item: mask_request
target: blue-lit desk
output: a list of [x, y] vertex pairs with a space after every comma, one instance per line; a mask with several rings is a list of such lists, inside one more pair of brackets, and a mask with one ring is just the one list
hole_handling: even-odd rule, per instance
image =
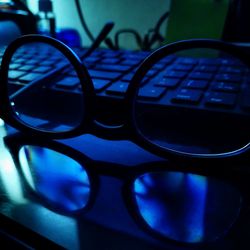
[[[107, 249], [111, 250], [130, 249], [156, 250], [157, 249], [198, 249], [195, 247], [175, 246], [172, 244], [164, 243], [151, 237], [142, 231], [136, 224], [129, 215], [123, 203], [120, 192], [121, 182], [111, 177], [103, 177], [101, 180], [101, 186], [98, 196], [92, 209], [81, 216], [75, 217], [65, 216], [57, 213], [47, 208], [42, 204], [32, 199], [30, 194], [22, 188], [22, 179], [17, 170], [9, 151], [4, 147], [3, 138], [6, 134], [5, 128], [1, 126], [0, 150], [1, 154], [0, 161], [0, 210], [3, 217], [9, 218], [13, 221], [37, 233], [43, 237], [67, 249], [83, 249], [92, 250]], [[63, 142], [81, 151], [90, 158], [116, 163], [121, 163], [130, 167], [137, 164], [152, 161], [159, 160], [159, 158], [146, 152], [135, 145], [127, 141], [114, 142], [102, 140], [90, 135], [86, 135], [77, 138], [65, 140]], [[239, 235], [235, 238], [228, 238], [207, 247], [202, 245], [199, 249], [248, 249], [250, 245], [248, 241], [248, 235], [242, 234], [242, 238], [239, 239]], [[24, 231], [26, 240], [29, 232]], [[42, 237], [38, 244], [42, 243]]]

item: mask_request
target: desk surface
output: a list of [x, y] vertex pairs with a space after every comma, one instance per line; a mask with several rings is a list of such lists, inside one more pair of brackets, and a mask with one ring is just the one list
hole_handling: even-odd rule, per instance
[[[32, 198], [31, 194], [23, 188], [23, 181], [14, 164], [12, 156], [3, 144], [3, 138], [7, 133], [4, 127], [0, 126], [1, 133], [0, 144], [0, 212], [6, 218], [11, 218], [11, 220], [39, 234], [55, 243], [68, 249], [112, 249], [116, 250], [125, 249], [141, 249], [145, 250], [168, 249], [188, 249], [185, 247], [175, 246], [175, 245], [157, 240], [142, 231], [133, 220], [124, 206], [120, 192], [121, 182], [111, 177], [103, 177], [101, 181], [101, 186], [95, 204], [91, 210], [79, 216], [65, 216], [49, 209], [43, 204]], [[159, 158], [146, 152], [130, 142], [126, 141], [115, 142], [102, 140], [90, 135], [86, 135], [80, 137], [62, 141], [80, 150], [86, 155], [97, 160], [102, 160], [115, 163], [122, 163], [130, 167], [140, 163], [159, 160]], [[209, 246], [201, 246], [201, 249], [248, 249], [250, 245], [247, 248], [249, 234], [243, 230], [240, 235], [229, 237]], [[250, 225], [249, 219], [244, 221]], [[189, 250], [194, 248], [188, 247]]]

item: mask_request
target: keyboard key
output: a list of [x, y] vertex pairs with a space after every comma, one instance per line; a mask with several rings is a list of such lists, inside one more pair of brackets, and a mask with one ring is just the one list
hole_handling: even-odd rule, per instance
[[48, 59], [49, 57], [50, 56], [45, 54], [43, 55], [42, 55], [37, 54], [33, 56], [36, 57], [36, 58], [39, 62], [40, 64], [40, 62]]
[[192, 79], [190, 80], [186, 80], [184, 81], [182, 86], [186, 88], [199, 89], [203, 89], [207, 88], [209, 81], [205, 80], [196, 80]]
[[120, 52], [118, 51], [114, 51], [108, 50], [104, 52], [103, 55], [105, 58], [115, 58], [119, 56], [120, 54]]
[[54, 66], [56, 64], [56, 60], [46, 59], [48, 60], [46, 60], [39, 62], [39, 65], [44, 66]]
[[147, 55], [142, 54], [142, 55], [138, 53], [134, 52], [130, 53], [127, 53], [122, 57], [126, 60], [139, 60], [137, 61], [141, 60], [140, 61], [144, 59], [146, 56]]
[[146, 87], [140, 88], [139, 93], [139, 97], [149, 99], [159, 99], [166, 91], [166, 89], [164, 88], [149, 86], [144, 86]]
[[24, 71], [32, 71], [30, 70], [34, 69], [35, 66], [33, 65], [25, 65], [21, 67], [20, 66], [19, 70]]
[[10, 70], [8, 76], [9, 78], [14, 80], [19, 78], [21, 76], [25, 74], [25, 72], [21, 71], [14, 70]]
[[110, 71], [113, 72], [124, 72], [128, 71], [131, 67], [127, 65], [118, 65], [114, 64], [116, 65], [110, 64], [97, 64], [95, 67], [96, 70]]
[[207, 104], [205, 105], [217, 107], [223, 106], [226, 107], [233, 107], [235, 105], [236, 101], [236, 95], [234, 94], [224, 93], [214, 92], [210, 92], [206, 97], [205, 103]]
[[12, 63], [9, 65], [9, 69], [14, 70], [15, 70], [22, 66], [21, 64], [16, 63]]
[[151, 68], [154, 70], [158, 70], [156, 71], [163, 70], [166, 66], [166, 65], [162, 63], [158, 63], [156, 64]]
[[108, 58], [104, 59], [100, 62], [103, 64], [115, 64], [119, 63], [120, 59], [118, 58]]
[[26, 63], [29, 59], [32, 59], [32, 55], [31, 54], [27, 54], [25, 55], [17, 55], [17, 57], [14, 56], [14, 58], [19, 59], [24, 59]]
[[102, 90], [108, 86], [110, 84], [110, 80], [96, 79], [94, 78], [92, 79], [95, 90], [98, 92]]
[[207, 65], [198, 65], [195, 67], [195, 71], [200, 72], [214, 73], [215, 72], [219, 69], [218, 68], [217, 66]]
[[[78, 55], [81, 55], [85, 53], [86, 53], [86, 49], [84, 48], [75, 47], [73, 48], [74, 52]], [[92, 53], [91, 55], [93, 55]]]
[[190, 74], [189, 77], [191, 79], [204, 80], [208, 80], [212, 79], [213, 75], [212, 73], [196, 72], [194, 72]]
[[239, 82], [243, 79], [242, 78], [240, 75], [230, 74], [218, 74], [215, 76], [215, 80], [220, 81], [235, 82], [233, 83]]
[[85, 60], [84, 58], [84, 63], [88, 64], [95, 63], [101, 59], [99, 57], [95, 57], [91, 56], [89, 58], [88, 56]]
[[26, 59], [25, 64], [30, 65], [34, 65], [39, 64], [39, 60], [37, 59], [29, 59], [31, 60], [27, 60]]
[[163, 78], [161, 81], [154, 84], [156, 86], [166, 87], [173, 88], [177, 87], [180, 82], [180, 79], [178, 78]]
[[143, 58], [147, 57], [150, 53], [149, 51], [136, 51], [135, 53], [139, 55]]
[[169, 71], [171, 72], [167, 72], [165, 75], [166, 78], [170, 77], [173, 78], [182, 78], [186, 76], [187, 74], [187, 72], [181, 71]]
[[[100, 51], [96, 50], [92, 52], [91, 57], [101, 57], [104, 53], [105, 52], [98, 50]], [[81, 51], [81, 49], [79, 50]], [[86, 53], [86, 50], [85, 51]], [[80, 53], [81, 53], [82, 52], [80, 52]], [[84, 52], [83, 51], [83, 53], [84, 53]]]
[[203, 92], [198, 90], [180, 89], [171, 100], [172, 102], [176, 103], [193, 104], [198, 104], [202, 97], [203, 93]]
[[98, 70], [89, 70], [89, 73], [91, 77], [96, 78], [111, 80], [115, 80], [121, 76], [121, 73], [115, 72], [98, 71], [96, 71]]
[[47, 66], [38, 66], [34, 68], [33, 72], [40, 73], [46, 73], [50, 71], [51, 69], [52, 71], [52, 68]]
[[124, 60], [119, 64], [124, 65], [135, 66], [139, 64], [141, 62], [140, 58], [139, 60], [137, 60], [126, 59]]
[[131, 81], [134, 75], [134, 73], [128, 73], [130, 74], [126, 74], [122, 79], [124, 81], [129, 81], [127, 82]]
[[240, 88], [239, 84], [232, 83], [228, 82], [213, 82], [212, 85], [212, 90], [216, 91], [229, 92], [237, 92], [241, 89]]
[[219, 59], [218, 59], [220, 63], [221, 64], [227, 66], [240, 66], [241, 64], [242, 63], [238, 60], [232, 58], [228, 59], [225, 58], [221, 59], [223, 58]]
[[154, 76], [155, 76], [158, 71], [154, 69], [149, 70], [146, 74], [146, 76], [150, 78]]
[[20, 77], [19, 76], [19, 80], [23, 82], [28, 82], [33, 81], [43, 76], [43, 74], [37, 73], [29, 73], [24, 75]]
[[179, 71], [189, 71], [193, 69], [193, 65], [191, 64], [178, 64], [172, 68], [174, 69], [172, 70]]
[[160, 60], [159, 63], [163, 63], [165, 65], [169, 65], [173, 63], [176, 59], [176, 57], [172, 55], [173, 56], [168, 56]]
[[197, 64], [198, 60], [193, 58], [188, 58], [182, 57], [184, 58], [179, 58], [178, 61], [179, 63], [189, 65], [193, 65]]
[[128, 87], [128, 82], [124, 82], [120, 81], [118, 82], [116, 82], [111, 85], [106, 91], [107, 93], [111, 94], [120, 95], [124, 95]]
[[20, 59], [16, 59], [15, 62], [16, 63], [24, 65], [26, 61], [24, 58], [18, 58]]
[[230, 67], [225, 66], [221, 67], [219, 72], [222, 74], [228, 74], [226, 73], [233, 74], [237, 74], [239, 75], [243, 73], [243, 70], [240, 68], [234, 67]]
[[77, 87], [78, 84], [79, 86], [79, 79], [76, 77], [66, 77], [56, 83], [55, 85], [58, 87], [68, 89], [73, 89]]
[[[134, 75], [134, 73], [130, 73], [126, 75], [122, 78], [122, 81], [125, 81], [130, 82], [132, 79]], [[142, 83], [140, 84], [146, 84], [144, 83], [148, 82], [149, 78], [146, 76], [142, 79]]]

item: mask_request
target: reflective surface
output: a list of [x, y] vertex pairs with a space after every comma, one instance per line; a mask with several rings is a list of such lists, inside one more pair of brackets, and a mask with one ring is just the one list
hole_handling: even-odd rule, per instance
[[134, 186], [135, 197], [139, 211], [141, 215], [150, 228], [164, 236], [177, 241], [193, 243], [207, 242], [212, 241], [226, 234], [238, 217], [241, 207], [241, 195], [238, 190], [224, 182], [208, 177], [192, 174], [188, 174], [177, 172], [167, 172], [148, 173], [141, 176], [135, 181]]
[[41, 197], [48, 203], [61, 211], [72, 212], [82, 209], [88, 204], [91, 190], [90, 183], [87, 173], [81, 165], [73, 159], [66, 156], [58, 152], [42, 147], [26, 145], [22, 147], [19, 153], [19, 159], [24, 176], [30, 187]]
[[[8, 90], [12, 108], [18, 119], [29, 126], [50, 132], [66, 132], [78, 127], [84, 118], [84, 107], [83, 92], [76, 74], [75, 70], [65, 55], [55, 48], [45, 43], [29, 43], [17, 49], [10, 62], [8, 76], [9, 80], [8, 85]], [[53, 71], [61, 67], [65, 67], [65, 69], [53, 75]], [[74, 86], [78, 86], [76, 90], [70, 91]], [[47, 75], [51, 75], [41, 80], [39, 79]], [[67, 92], [62, 90], [67, 88]]]
[[[250, 140], [248, 131], [250, 124], [250, 119], [248, 106], [250, 77], [249, 72], [249, 67], [238, 59], [226, 53], [212, 49], [201, 48], [185, 50], [179, 52], [165, 57], [148, 69], [140, 83], [140, 88], [136, 97], [134, 113], [136, 124], [141, 134], [149, 141], [156, 145], [167, 148], [189, 153], [206, 154], [211, 153], [215, 154], [229, 152], [240, 148], [246, 145]], [[150, 86], [155, 89], [151, 96], [164, 96], [156, 102], [151, 104], [142, 99], [143, 94]], [[151, 81], [148, 77], [153, 74], [159, 67], [163, 71]], [[168, 66], [164, 68], [163, 67], [168, 61]]]
[[[121, 249], [125, 247], [134, 250], [142, 249], [145, 250], [156, 250], [174, 249], [164, 244], [149, 237], [140, 230], [134, 224], [130, 216], [124, 213], [124, 205], [119, 195], [120, 187], [120, 183], [115, 181], [111, 178], [103, 178], [101, 188], [95, 205], [88, 213], [80, 214], [74, 217], [58, 213], [56, 209], [48, 208], [46, 199], [37, 199], [33, 192], [25, 186], [30, 177], [24, 177], [24, 170], [20, 169], [15, 163], [12, 155], [4, 143], [3, 139], [7, 132], [1, 119], [0, 122], [0, 221], [0, 229], [5, 232], [5, 225], [2, 220], [3, 217], [10, 221], [10, 225], [14, 222], [18, 224], [8, 232], [20, 234], [20, 240], [26, 238], [33, 248], [40, 248], [43, 243], [43, 239], [47, 239], [67, 249], [87, 249], [91, 250], [110, 249]], [[72, 139], [70, 146], [81, 148], [84, 152], [100, 160], [123, 163], [123, 160], [128, 160], [130, 165], [138, 163], [136, 160], [141, 161], [154, 160], [153, 156], [148, 154], [131, 143], [121, 142], [105, 141], [92, 136], [82, 136], [84, 137]], [[51, 180], [50, 187], [47, 185], [49, 193], [53, 193], [57, 180], [55, 176]], [[48, 157], [52, 153], [47, 151], [43, 158], [37, 166], [44, 167], [43, 163], [48, 162]], [[61, 162], [60, 167], [70, 170]], [[37, 233], [41, 238], [35, 238], [33, 233]], [[70, 178], [65, 177], [65, 181], [73, 178], [72, 174]], [[33, 234], [29, 234], [26, 230], [30, 230]], [[8, 128], [9, 133], [15, 132]], [[116, 154], [118, 147], [120, 154]], [[35, 182], [38, 179], [32, 178]], [[34, 183], [35, 187], [39, 185]], [[46, 176], [46, 172], [42, 172]], [[77, 179], [82, 179], [76, 176]], [[136, 153], [136, 159], [134, 157]]]
[[[100, 189], [94, 206], [87, 212], [75, 217], [62, 215], [52, 207], [48, 208], [47, 204], [55, 204], [64, 209], [75, 209], [86, 204], [85, 195], [78, 199], [78, 190], [89, 190], [85, 184], [88, 183], [84, 170], [84, 166], [80, 166], [70, 159], [46, 148], [25, 146], [20, 150], [19, 158], [22, 163], [21, 170], [14, 162], [13, 157], [0, 137], [0, 213], [7, 218], [10, 218], [19, 224], [68, 249], [119, 249], [128, 248], [133, 250], [186, 249], [170, 242], [163, 242], [145, 233], [126, 211], [121, 195], [121, 182], [111, 177], [102, 177]], [[232, 217], [237, 216], [239, 202], [236, 190], [215, 180], [195, 175], [189, 175], [173, 172], [153, 173], [149, 173], [138, 178], [134, 186], [137, 203], [144, 219], [150, 227], [170, 238], [190, 242], [213, 239], [214, 236], [224, 234], [229, 228]], [[158, 160], [133, 144], [121, 141], [117, 142], [101, 140], [92, 136], [84, 136], [68, 141], [70, 146], [82, 149], [82, 154], [91, 153], [93, 158], [109, 162], [123, 163], [129, 160], [128, 167], [144, 162], [154, 161]], [[245, 212], [241, 226], [237, 228], [236, 236], [224, 237], [213, 245], [189, 246], [188, 249], [231, 250], [239, 249], [245, 250], [249, 243], [249, 232], [250, 218], [249, 214]], [[209, 232], [208, 225], [212, 228], [216, 225], [217, 231]], [[2, 136], [6, 135], [4, 127], [0, 127], [0, 132]], [[172, 218], [166, 217], [166, 212], [170, 213]], [[36, 167], [36, 171], [32, 170], [31, 166]], [[197, 232], [191, 231], [196, 226]], [[226, 208], [222, 214], [221, 207]], [[207, 207], [208, 202], [214, 205]], [[44, 171], [49, 165], [51, 169]], [[39, 194], [42, 199], [36, 199]], [[220, 218], [214, 214], [221, 214]], [[25, 187], [28, 182], [29, 188]], [[33, 195], [35, 190], [37, 195]], [[206, 221], [210, 217], [211, 221]], [[225, 221], [221, 222], [222, 217]]]
[[[155, 173], [146, 173], [135, 180], [133, 193], [139, 213], [143, 218], [149, 227], [163, 236], [180, 242], [191, 243], [201, 243], [214, 241], [225, 235], [238, 218], [241, 208], [242, 200], [241, 193], [235, 188], [225, 181], [221, 180], [194, 174], [188, 174], [180, 172], [160, 171]], [[56, 151], [44, 147], [24, 145], [19, 152], [19, 159], [22, 170], [26, 180], [38, 196], [43, 198], [48, 203], [62, 212], [67, 211], [71, 212], [82, 209], [86, 206], [93, 191], [90, 185], [90, 180], [86, 171], [79, 163], [72, 158]], [[100, 166], [104, 168], [107, 166]]]

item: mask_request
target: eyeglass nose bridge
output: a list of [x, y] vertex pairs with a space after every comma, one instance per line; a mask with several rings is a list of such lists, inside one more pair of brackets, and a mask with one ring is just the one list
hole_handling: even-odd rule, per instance
[[131, 132], [128, 127], [128, 124], [126, 123], [118, 125], [108, 125], [98, 121], [94, 119], [88, 129], [87, 133], [89, 133], [101, 138], [111, 140], [129, 140], [127, 139], [131, 137]]

